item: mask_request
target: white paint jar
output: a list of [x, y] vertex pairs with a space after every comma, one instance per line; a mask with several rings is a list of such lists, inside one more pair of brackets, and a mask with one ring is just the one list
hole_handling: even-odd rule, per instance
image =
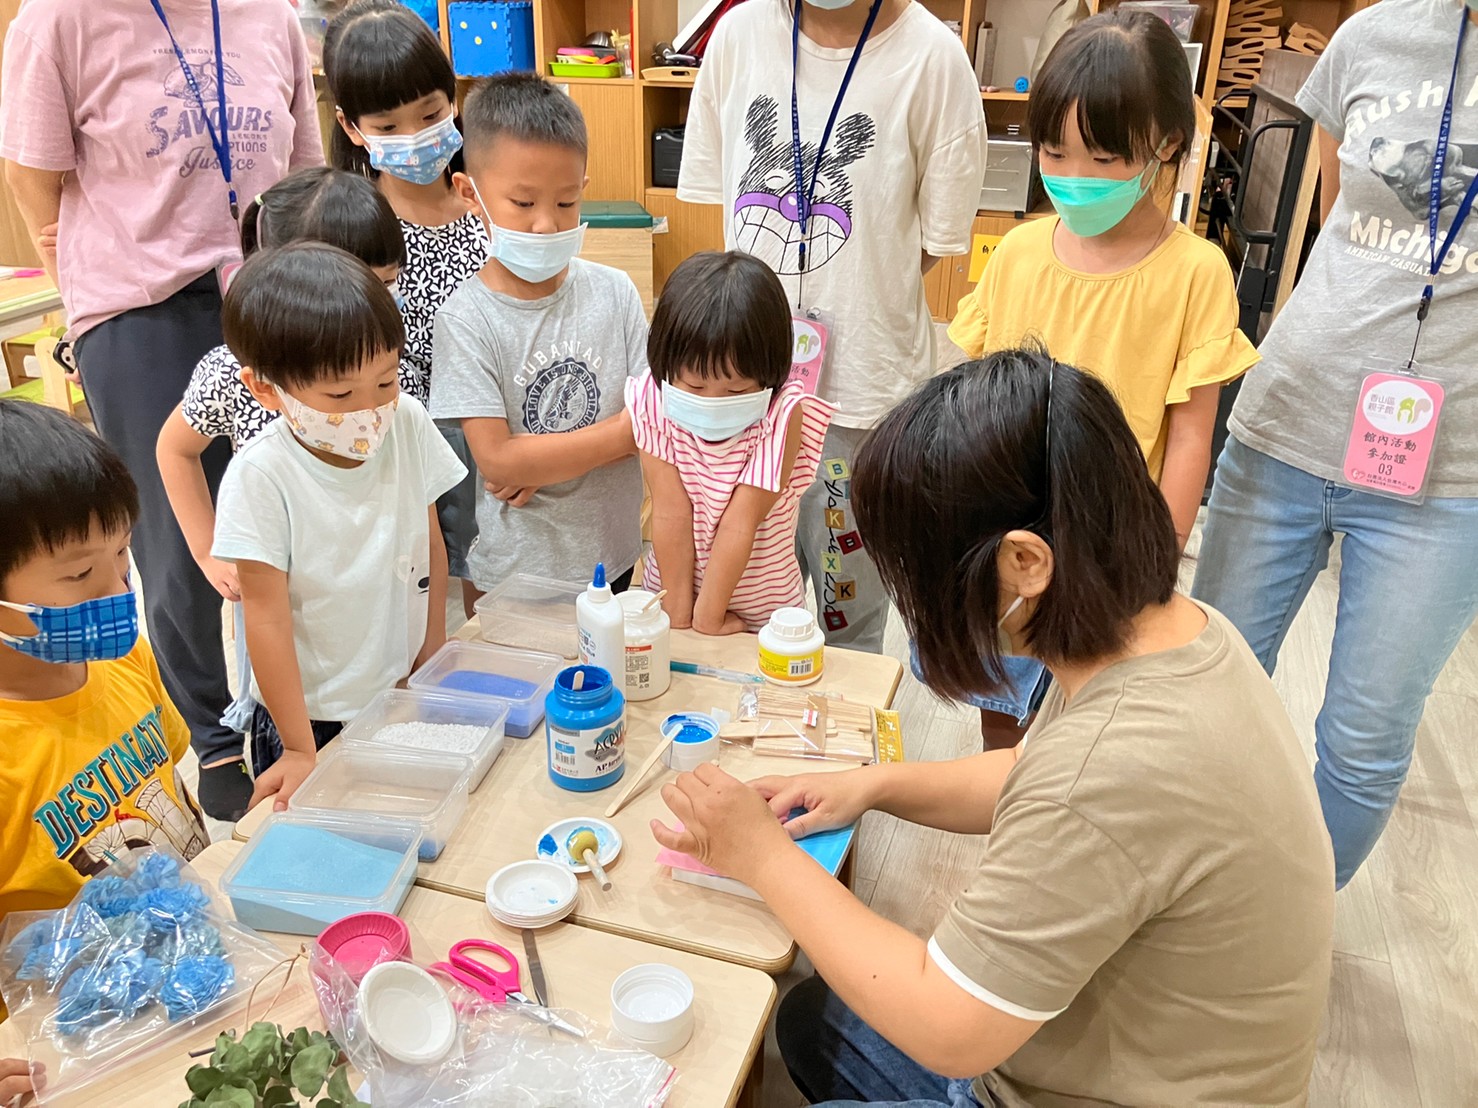
[[671, 680], [670, 657], [670, 619], [659, 602], [653, 604], [655, 593], [633, 588], [619, 597], [624, 616], [625, 651], [624, 692], [628, 701], [646, 701], [660, 696], [668, 690]]

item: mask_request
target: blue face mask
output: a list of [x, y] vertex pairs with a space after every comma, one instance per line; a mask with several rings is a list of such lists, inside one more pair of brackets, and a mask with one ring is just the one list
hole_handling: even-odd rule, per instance
[[765, 389], [758, 392], [717, 398], [695, 395], [664, 382], [661, 388], [665, 417], [678, 426], [704, 441], [721, 442], [731, 438], [763, 419], [769, 408], [773, 390]]
[[463, 139], [452, 114], [445, 119], [412, 135], [372, 136], [359, 132], [365, 143], [372, 168], [417, 185], [429, 185], [441, 178], [454, 155], [462, 148]]
[[387, 285], [387, 287], [398, 311], [404, 313], [406, 305], [406, 298], [399, 285], [399, 278]]
[[131, 590], [117, 595], [94, 599], [66, 607], [49, 607], [0, 601], [1, 606], [26, 613], [37, 627], [37, 633], [29, 636], [16, 636], [0, 632], [0, 641], [18, 652], [43, 661], [60, 664], [113, 660], [126, 656], [137, 642], [139, 631], [135, 595]]
[[1069, 232], [1083, 238], [1091, 238], [1109, 231], [1126, 217], [1148, 190], [1156, 172], [1164, 165], [1157, 156], [1151, 158], [1144, 170], [1138, 176], [1125, 180], [1090, 177], [1065, 177], [1042, 174], [1043, 186], [1059, 216]]

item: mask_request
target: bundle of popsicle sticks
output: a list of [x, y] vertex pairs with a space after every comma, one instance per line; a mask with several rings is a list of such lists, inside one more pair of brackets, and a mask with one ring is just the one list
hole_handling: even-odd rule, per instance
[[757, 690], [758, 708], [754, 716], [725, 724], [719, 732], [722, 740], [748, 745], [759, 755], [824, 758], [865, 764], [876, 760], [873, 713], [871, 708], [837, 698], [808, 694], [803, 691], [765, 686]]

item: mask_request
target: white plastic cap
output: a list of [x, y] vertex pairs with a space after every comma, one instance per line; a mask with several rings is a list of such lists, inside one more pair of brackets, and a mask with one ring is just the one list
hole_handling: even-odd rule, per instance
[[817, 626], [814, 616], [806, 609], [791, 607], [779, 608], [772, 614], [769, 624], [770, 631], [777, 637], [783, 640], [803, 641], [815, 633]]

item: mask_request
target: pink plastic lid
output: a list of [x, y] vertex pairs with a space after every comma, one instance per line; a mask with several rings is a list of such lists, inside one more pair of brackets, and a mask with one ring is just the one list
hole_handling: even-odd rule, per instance
[[400, 918], [389, 913], [368, 912], [349, 915], [330, 925], [320, 934], [317, 941], [344, 969], [357, 984], [370, 968], [379, 963], [394, 960], [410, 960], [411, 944], [408, 928]]

